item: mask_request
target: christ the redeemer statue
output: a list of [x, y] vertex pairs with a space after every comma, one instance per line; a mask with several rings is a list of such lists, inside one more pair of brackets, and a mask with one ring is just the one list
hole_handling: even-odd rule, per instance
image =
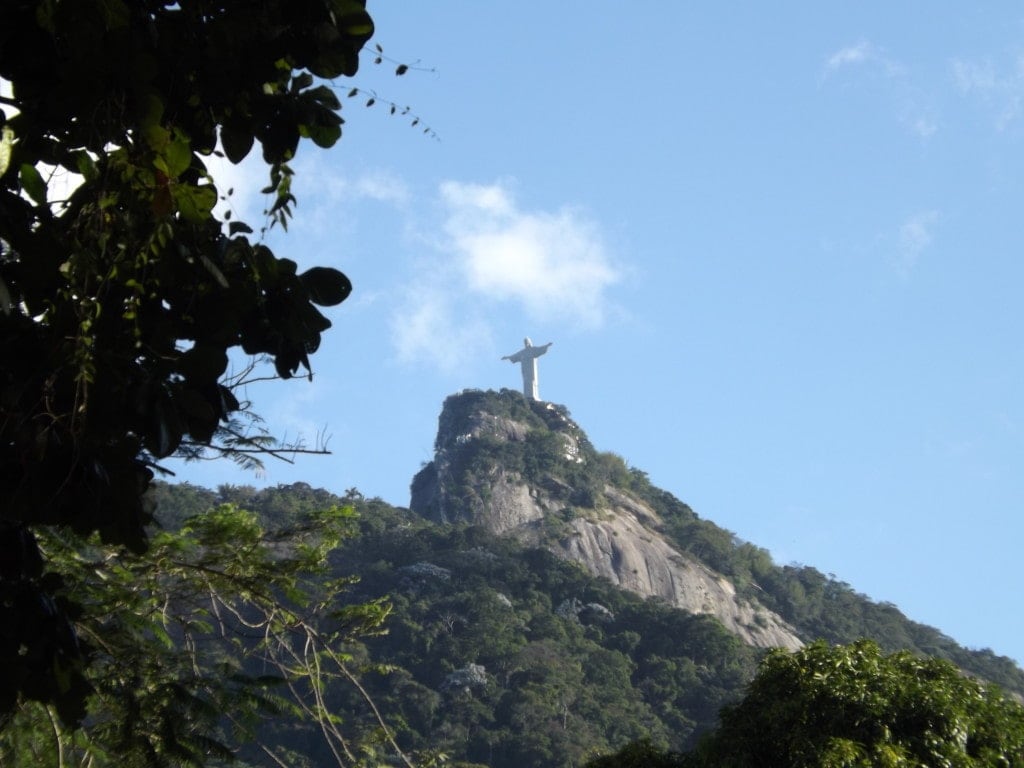
[[500, 358], [520, 364], [523, 382], [523, 393], [526, 398], [536, 401], [540, 400], [539, 395], [537, 365], [537, 358], [546, 353], [552, 342], [538, 347], [533, 346], [531, 341], [528, 337], [524, 339], [524, 348], [513, 354]]

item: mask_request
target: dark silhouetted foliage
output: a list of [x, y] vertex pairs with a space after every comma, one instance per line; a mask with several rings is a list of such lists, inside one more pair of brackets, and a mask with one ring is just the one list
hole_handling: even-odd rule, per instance
[[[27, 0], [0, 4], [0, 77], [10, 83], [12, 96], [0, 97], [0, 498], [0, 719], [24, 699], [53, 703], [67, 723], [81, 719], [88, 689], [83, 669], [94, 649], [79, 640], [73, 626], [80, 610], [68, 596], [75, 586], [49, 568], [35, 538], [41, 526], [57, 526], [141, 553], [146, 549], [149, 514], [142, 497], [160, 458], [214, 449], [239, 458], [267, 446], [240, 431], [237, 419], [246, 409], [223, 379], [230, 349], [270, 357], [277, 375], [286, 379], [305, 369], [330, 323], [317, 307], [343, 302], [352, 286], [338, 270], [317, 266], [300, 273], [296, 264], [250, 238], [252, 226], [214, 214], [215, 203], [231, 191], [217, 188], [206, 164], [219, 145], [231, 162], [239, 162], [257, 143], [269, 168], [269, 223], [286, 227], [294, 201], [289, 163], [303, 137], [328, 148], [341, 136], [340, 102], [330, 87], [315, 80], [355, 74], [360, 50], [374, 29], [361, 0], [248, 0], [213, 4], [196, 0]], [[77, 174], [65, 197], [54, 178]]]

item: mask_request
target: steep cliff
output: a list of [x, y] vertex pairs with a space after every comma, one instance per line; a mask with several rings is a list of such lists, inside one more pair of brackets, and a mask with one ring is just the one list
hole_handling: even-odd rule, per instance
[[660, 510], [633, 490], [637, 478], [616, 455], [598, 453], [564, 408], [548, 403], [528, 401], [515, 391], [491, 392], [465, 391], [446, 400], [440, 417], [434, 459], [417, 474], [412, 483], [411, 510], [438, 523], [466, 522], [546, 548], [560, 557], [580, 563], [588, 571], [642, 596], [653, 596], [692, 613], [713, 615], [728, 629], [753, 646], [797, 648], [803, 645], [794, 627], [753, 598], [739, 595], [731, 580], [708, 565], [678, 540], [678, 526], [665, 519], [665, 515], [693, 514], [678, 501]]

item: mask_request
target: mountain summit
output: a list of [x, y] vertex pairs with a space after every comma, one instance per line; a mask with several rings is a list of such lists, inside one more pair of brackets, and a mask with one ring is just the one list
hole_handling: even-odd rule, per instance
[[697, 519], [687, 506], [652, 488], [642, 473], [629, 469], [618, 455], [597, 452], [563, 406], [530, 400], [507, 389], [499, 393], [469, 390], [446, 398], [440, 418], [434, 459], [414, 477], [410, 507], [415, 513], [438, 523], [464, 522], [484, 527], [495, 534], [512, 536], [526, 544], [544, 547], [561, 558], [577, 562], [592, 574], [639, 595], [656, 598], [691, 613], [712, 615], [746, 643], [758, 647], [800, 648], [803, 644], [795, 627], [754, 598], [740, 596], [733, 582], [675, 539], [681, 517]]

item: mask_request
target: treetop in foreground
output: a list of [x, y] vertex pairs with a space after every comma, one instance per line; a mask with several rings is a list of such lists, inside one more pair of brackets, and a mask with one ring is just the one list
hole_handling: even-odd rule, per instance
[[275, 256], [248, 224], [215, 215], [215, 203], [232, 192], [217, 188], [205, 162], [216, 151], [239, 163], [258, 142], [269, 172], [268, 224], [286, 226], [294, 202], [289, 165], [302, 137], [329, 148], [341, 137], [340, 103], [331, 87], [315, 80], [355, 74], [360, 50], [374, 30], [362, 0], [176, 0], [19, 0], [0, 4], [0, 77], [10, 84], [11, 96], [0, 96], [0, 499], [0, 718], [22, 697], [53, 703], [69, 722], [80, 717], [87, 687], [80, 668], [92, 652], [72, 630], [76, 610], [62, 577], [50, 572], [34, 535], [40, 526], [65, 526], [83, 537], [97, 531], [104, 542], [144, 551], [149, 514], [142, 498], [159, 460], [182, 451], [193, 455], [211, 449], [238, 456], [261, 445], [249, 438], [236, 419], [246, 410], [224, 378], [231, 349], [272, 359], [277, 376], [288, 378], [306, 368], [331, 322], [317, 309], [344, 301], [352, 287], [342, 272], [320, 266], [300, 272], [295, 261]]
[[820, 641], [794, 654], [773, 651], [765, 660], [742, 702], [723, 710], [720, 727], [697, 749], [692, 766], [761, 766], [816, 767], [863, 766], [924, 767], [1024, 766], [1024, 708], [995, 689], [966, 677], [948, 661], [920, 658], [904, 651], [884, 656], [876, 644], [867, 640], [833, 648]]

